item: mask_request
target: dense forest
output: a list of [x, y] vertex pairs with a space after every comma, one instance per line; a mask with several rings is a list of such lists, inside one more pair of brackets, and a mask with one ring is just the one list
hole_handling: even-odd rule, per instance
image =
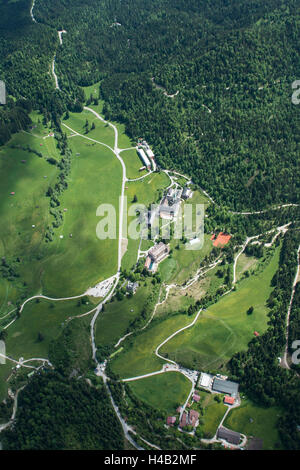
[[[100, 92], [105, 102], [104, 112], [107, 118], [125, 122], [128, 133], [134, 138], [144, 136], [153, 144], [160, 166], [179, 169], [190, 175], [197, 184], [209, 191], [216, 201], [234, 209], [258, 209], [278, 203], [299, 202], [299, 166], [297, 160], [299, 153], [300, 122], [299, 109], [291, 103], [292, 83], [300, 75], [299, 42], [300, 10], [297, 0], [216, 1], [180, 0], [87, 0], [84, 4], [78, 0], [37, 0], [34, 8], [35, 24], [29, 15], [31, 0], [19, 0], [16, 14], [14, 3], [0, 2], [3, 14], [0, 20], [0, 77], [6, 81], [8, 93], [17, 98], [24, 97], [31, 100], [33, 106], [58, 118], [67, 107], [80, 110], [82, 97], [77, 85], [87, 85], [101, 81]], [[55, 54], [61, 90], [55, 90], [50, 71], [51, 63]], [[66, 29], [63, 46], [59, 46], [57, 30]]]
[[[82, 86], [99, 83], [99, 96], [104, 102], [103, 110], [107, 119], [123, 122], [131, 138], [145, 137], [153, 147], [160, 166], [179, 170], [190, 176], [195, 183], [207, 191], [219, 205], [210, 205], [206, 233], [216, 229], [232, 232], [237, 243], [249, 236], [299, 218], [299, 207], [242, 217], [228, 210], [258, 210], [284, 203], [299, 203], [300, 108], [291, 103], [293, 81], [300, 78], [299, 34], [300, 30], [300, 8], [298, 0], [85, 0], [36, 0], [34, 11], [35, 23], [30, 16], [31, 0], [0, 1], [0, 79], [5, 81], [8, 95], [7, 105], [0, 107], [0, 146], [8, 141], [12, 134], [30, 125], [29, 111], [37, 108], [56, 129], [62, 155], [58, 180], [48, 188], [49, 206], [54, 219], [53, 226], [48, 228], [46, 239], [51, 242], [53, 230], [63, 223], [59, 197], [66, 190], [71, 158], [59, 121], [65, 110], [81, 111], [84, 100]], [[4, 447], [10, 449], [123, 449], [122, 431], [103, 386], [92, 387], [83, 380], [77, 380], [49, 371], [34, 377], [20, 395], [16, 425], [2, 436]], [[300, 448], [300, 434], [295, 430], [300, 421], [300, 381], [294, 372], [278, 367], [278, 359], [285, 345], [286, 317], [297, 260], [296, 254], [299, 243], [299, 232], [294, 224], [285, 236], [282, 245], [279, 268], [272, 281], [273, 291], [268, 301], [270, 309], [269, 328], [263, 335], [250, 341], [248, 350], [235, 355], [230, 362], [232, 376], [254, 400], [266, 406], [280, 404], [286, 412], [279, 422], [282, 440], [288, 449]], [[66, 334], [51, 345], [51, 358], [58, 369], [72, 371], [73, 361], [66, 354], [71, 338]], [[289, 349], [300, 334], [300, 289], [297, 285], [291, 314]], [[55, 89], [50, 67], [55, 56], [60, 90]], [[147, 413], [155, 415], [155, 411], [146, 409], [135, 420], [140, 426]], [[60, 47], [57, 31], [62, 29], [67, 31]], [[174, 445], [162, 434], [162, 442], [166, 449]], [[137, 400], [132, 411], [134, 417], [140, 404]], [[114, 384], [111, 388], [117, 399], [118, 385]], [[86, 358], [82, 367], [92, 367]]]
[[16, 102], [8, 98], [7, 104], [0, 109], [0, 145], [2, 145], [10, 139], [12, 134], [26, 128], [31, 124], [31, 120], [28, 114], [31, 109], [31, 105], [29, 101], [20, 99]]
[[104, 385], [91, 386], [83, 379], [74, 379], [70, 380], [56, 372], [47, 371], [33, 377], [19, 398], [19, 408], [16, 423], [13, 429], [4, 432], [1, 436], [4, 448], [11, 450], [102, 450], [121, 450], [124, 444], [121, 426], [112, 408]]
[[235, 209], [248, 208], [256, 209], [279, 203], [299, 201], [299, 166], [296, 159], [299, 154], [299, 110], [291, 101], [292, 90], [291, 85], [300, 73], [299, 50], [299, 31], [300, 21], [299, 4], [296, 0], [238, 1], [155, 0], [151, 2], [144, 0], [88, 0], [84, 5], [78, 0], [72, 1], [72, 10], [69, 1], [38, 0], [35, 9], [38, 20], [46, 26], [67, 29], [63, 46], [57, 52], [57, 65], [63, 89], [69, 93], [75, 84], [86, 85], [101, 80], [101, 95], [106, 103], [104, 110], [107, 118], [125, 122], [128, 133], [134, 138], [145, 136], [154, 146], [160, 164], [165, 167], [179, 169], [192, 176], [194, 181], [209, 192], [217, 201]]

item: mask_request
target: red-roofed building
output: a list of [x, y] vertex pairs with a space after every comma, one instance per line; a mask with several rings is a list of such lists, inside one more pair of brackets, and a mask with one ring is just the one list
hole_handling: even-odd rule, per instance
[[193, 399], [195, 402], [199, 402], [200, 400], [200, 396], [199, 396], [196, 394], [193, 395]]
[[187, 420], [187, 414], [185, 413], [183, 413], [180, 423], [180, 427], [182, 428], [187, 426], [188, 425]]
[[235, 401], [235, 398], [234, 397], [226, 396], [225, 395], [224, 402], [226, 404], [233, 405]]
[[199, 413], [197, 411], [193, 410], [191, 410], [189, 414], [189, 421], [192, 426], [195, 427], [199, 418]]
[[176, 417], [171, 417], [171, 416], [167, 418], [167, 425], [172, 426], [176, 423]]
[[254, 331], [254, 335], [257, 337], [261, 335], [256, 331]]

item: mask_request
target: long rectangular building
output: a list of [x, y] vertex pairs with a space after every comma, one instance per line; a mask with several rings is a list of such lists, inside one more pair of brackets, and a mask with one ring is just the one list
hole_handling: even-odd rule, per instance
[[230, 443], [235, 445], [239, 445], [241, 437], [241, 436], [239, 433], [235, 432], [223, 427], [221, 427], [218, 429], [217, 436], [219, 439], [223, 439]]
[[138, 148], [138, 153], [141, 159], [144, 164], [148, 169], [151, 168], [151, 163], [147, 156], [142, 148], [140, 148], [139, 150]]
[[236, 397], [238, 393], [239, 384], [231, 381], [219, 379], [220, 378], [215, 378], [213, 383], [212, 390], [220, 393], [224, 393], [233, 397]]

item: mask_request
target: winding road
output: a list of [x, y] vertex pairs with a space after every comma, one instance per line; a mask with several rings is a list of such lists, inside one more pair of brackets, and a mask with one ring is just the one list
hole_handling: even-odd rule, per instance
[[[144, 450], [134, 440], [130, 434], [136, 434], [132, 427], [128, 425], [122, 417], [118, 408], [115, 403], [107, 383], [109, 380], [105, 373], [105, 364], [100, 364], [97, 358], [97, 350], [95, 342], [95, 325], [98, 317], [102, 310], [104, 304], [110, 300], [114, 293], [120, 278], [120, 274], [122, 257], [122, 234], [124, 215], [124, 201], [125, 185], [128, 180], [126, 176], [126, 166], [120, 154], [123, 150], [118, 147], [118, 130], [115, 125], [107, 121], [99, 114], [94, 110], [88, 107], [83, 108], [90, 112], [101, 121], [108, 124], [114, 131], [114, 147], [112, 148], [106, 144], [81, 134], [70, 127], [63, 123], [65, 127], [72, 131], [74, 136], [79, 136], [86, 139], [109, 148], [119, 161], [122, 167], [122, 183], [120, 199], [119, 218], [118, 257], [118, 272], [113, 276], [115, 280], [113, 287], [106, 297], [99, 305], [89, 312], [80, 316], [95, 312], [91, 321], [90, 326], [92, 349], [92, 356], [96, 364], [97, 374], [102, 377], [112, 405], [122, 427], [125, 436], [130, 443], [138, 450]], [[178, 371], [185, 375], [192, 383], [192, 388], [181, 412], [181, 416], [195, 388], [195, 380], [175, 362], [158, 354], [161, 347], [182, 331], [192, 327], [197, 321], [202, 310], [201, 308], [190, 324], [178, 330], [172, 334], [159, 345], [155, 351], [156, 356], [163, 360], [169, 362], [168, 366], [164, 365], [161, 371], [158, 371], [141, 376], [123, 379], [123, 383], [171, 371]], [[298, 265], [291, 296], [287, 318], [286, 348], [282, 362], [285, 367], [290, 368], [287, 361], [288, 347], [288, 334], [290, 314], [300, 268], [299, 261], [300, 245], [297, 252], [298, 260]], [[0, 356], [21, 366], [36, 370], [38, 368], [26, 363], [36, 361], [47, 363], [52, 366], [48, 359], [38, 358], [33, 358], [22, 361], [17, 361], [6, 355], [0, 354]], [[263, 235], [263, 234], [247, 238], [241, 249], [235, 258], [233, 269], [233, 288], [236, 283], [236, 270], [237, 262], [240, 256], [244, 251], [249, 242]], [[79, 298], [85, 295], [85, 293], [78, 296], [55, 299], [41, 295], [37, 295], [30, 298], [25, 301], [20, 308], [21, 313], [25, 305], [33, 299], [40, 298], [55, 301], [69, 300]], [[16, 392], [14, 399], [14, 404], [12, 416], [8, 423], [0, 425], [0, 432], [12, 424], [16, 416], [18, 395], [24, 387], [23, 387]], [[244, 215], [261, 214], [271, 210], [294, 206], [298, 206], [298, 204], [283, 204], [279, 206], [261, 211], [251, 212], [232, 212], [233, 214]], [[55, 82], [55, 88], [60, 90], [58, 79], [55, 70], [56, 52], [52, 64], [52, 72]], [[34, 15], [35, 0], [33, 0], [30, 11], [30, 15], [34, 23], [38, 23]], [[173, 180], [169, 173], [173, 173], [186, 179], [191, 180], [186, 176], [170, 170], [163, 170], [167, 173], [173, 184]], [[279, 233], [287, 229], [289, 224], [284, 225], [266, 233], [270, 233], [276, 229]], [[63, 30], [58, 32], [59, 40], [59, 44], [62, 45], [62, 34], [67, 32]], [[129, 333], [118, 341], [115, 348], [128, 336], [133, 333]], [[228, 408], [219, 426], [221, 426], [229, 411]], [[202, 190], [212, 203], [216, 202], [203, 190]], [[158, 447], [144, 440], [145, 443], [157, 449]], [[150, 171], [147, 175], [132, 181], [136, 181], [144, 178], [151, 173]], [[148, 322], [142, 329], [148, 327]], [[6, 328], [10, 327], [11, 322]], [[157, 304], [154, 311], [156, 311]]]

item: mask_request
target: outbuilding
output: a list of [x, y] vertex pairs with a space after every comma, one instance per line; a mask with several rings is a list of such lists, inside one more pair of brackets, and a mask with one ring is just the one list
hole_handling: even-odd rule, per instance
[[239, 445], [241, 437], [240, 433], [233, 431], [223, 427], [221, 427], [218, 429], [217, 436], [220, 440], [221, 439], [225, 440], [230, 443], [235, 445]]

